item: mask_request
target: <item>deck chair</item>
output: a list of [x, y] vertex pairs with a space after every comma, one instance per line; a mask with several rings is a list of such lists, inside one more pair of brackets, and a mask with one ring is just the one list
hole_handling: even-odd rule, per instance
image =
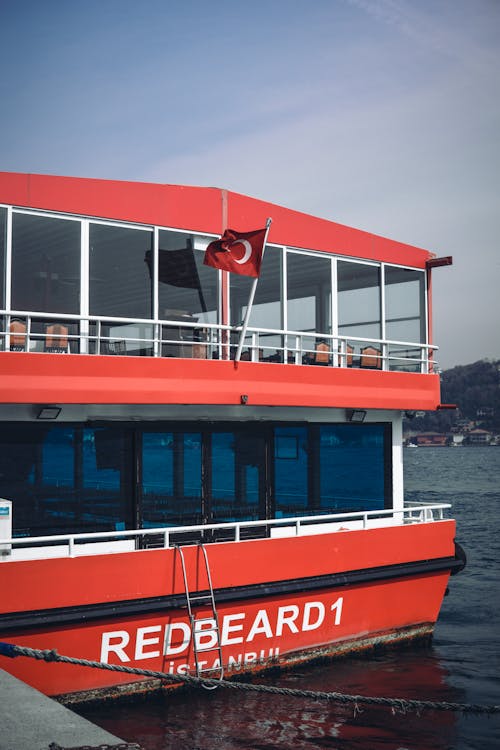
[[368, 346], [361, 349], [360, 364], [360, 368], [382, 369], [382, 364], [381, 351], [372, 346]]
[[316, 345], [315, 349], [314, 358], [314, 364], [323, 365], [328, 365], [330, 362], [330, 349], [328, 345], [323, 341], [319, 341]]
[[54, 324], [50, 324], [46, 326], [44, 351], [54, 353], [68, 353], [69, 351], [68, 336], [69, 330], [68, 326], [56, 323]]
[[26, 337], [27, 327], [24, 321], [17, 319], [12, 319], [9, 326], [10, 342], [10, 351], [26, 351]]

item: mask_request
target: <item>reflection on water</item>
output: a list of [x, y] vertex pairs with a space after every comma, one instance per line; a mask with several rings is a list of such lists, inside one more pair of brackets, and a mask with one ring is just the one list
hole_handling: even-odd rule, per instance
[[[498, 562], [500, 558], [500, 448], [426, 448], [405, 451], [406, 498], [429, 502], [444, 501], [453, 503], [453, 515], [457, 520], [457, 538], [468, 553], [467, 569], [450, 580], [450, 594], [445, 598], [432, 647], [410, 647], [399, 651], [334, 661], [326, 665], [303, 667], [299, 670], [257, 680], [277, 685], [312, 690], [424, 700], [500, 705], [500, 643]], [[353, 709], [352, 705], [344, 706], [306, 699], [222, 690], [210, 691], [199, 690], [122, 705], [108, 705], [83, 711], [86, 716], [123, 739], [139, 742], [147, 750], [188, 750], [295, 749], [330, 748], [353, 750], [496, 750], [500, 745], [500, 716], [465, 717], [447, 712], [425, 711], [422, 715], [394, 713], [384, 707]]]

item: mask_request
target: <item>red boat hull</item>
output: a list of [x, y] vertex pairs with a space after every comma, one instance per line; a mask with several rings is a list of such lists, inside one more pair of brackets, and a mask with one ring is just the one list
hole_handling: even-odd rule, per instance
[[[429, 636], [438, 616], [454, 558], [454, 521], [349, 531], [290, 538], [207, 545], [217, 605], [225, 674], [240, 670], [253, 671], [274, 664], [283, 665], [411, 638]], [[191, 631], [186, 609], [181, 606], [184, 588], [177, 550], [167, 549], [35, 561], [3, 562], [1, 568], [4, 595], [0, 617], [0, 638], [8, 642], [40, 649], [55, 649], [68, 656], [178, 674], [195, 671]], [[48, 695], [60, 695], [75, 699], [86, 699], [111, 692], [135, 691], [153, 687], [152, 681], [130, 675], [78, 666], [40, 662], [30, 659], [0, 657], [0, 666]], [[206, 619], [197, 632], [198, 655], [202, 668], [220, 667], [210, 622], [212, 611], [200, 607], [195, 616]], [[197, 546], [183, 548], [189, 579], [200, 592], [207, 589], [206, 575]]]

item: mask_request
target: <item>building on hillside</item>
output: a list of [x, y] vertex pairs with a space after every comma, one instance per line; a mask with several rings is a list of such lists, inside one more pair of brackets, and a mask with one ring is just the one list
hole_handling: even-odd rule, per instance
[[429, 432], [423, 432], [414, 436], [414, 442], [419, 446], [446, 446], [448, 443], [448, 437], [445, 433]]
[[492, 433], [486, 430], [479, 428], [477, 428], [470, 431], [468, 436], [468, 440], [469, 444], [474, 445], [488, 445], [491, 441], [492, 437]]

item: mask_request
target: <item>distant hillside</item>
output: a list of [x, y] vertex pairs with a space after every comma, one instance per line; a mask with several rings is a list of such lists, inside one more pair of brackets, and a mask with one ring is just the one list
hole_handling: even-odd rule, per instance
[[500, 432], [500, 360], [481, 360], [469, 365], [457, 366], [442, 372], [441, 379], [441, 403], [454, 403], [459, 407], [457, 411], [450, 410], [426, 413], [425, 415], [406, 422], [405, 427], [412, 430], [422, 431], [433, 430], [440, 432], [447, 431], [461, 420], [475, 421], [476, 426], [498, 433]]

